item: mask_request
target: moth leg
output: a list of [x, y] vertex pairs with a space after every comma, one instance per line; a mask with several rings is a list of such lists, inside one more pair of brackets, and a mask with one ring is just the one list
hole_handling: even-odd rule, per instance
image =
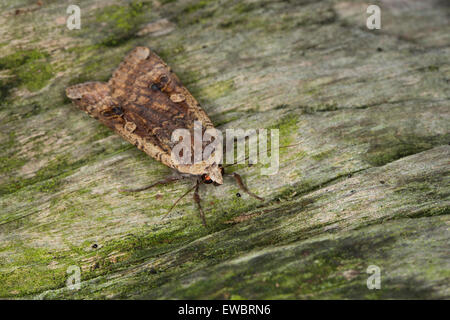
[[183, 179], [183, 177], [170, 177], [153, 183], [150, 185], [143, 187], [135, 189], [120, 189], [119, 192], [138, 192], [146, 190], [158, 185], [160, 185], [169, 184], [169, 183]]
[[199, 188], [200, 184], [198, 180], [195, 186], [195, 190], [194, 193], [193, 198], [197, 205], [199, 210], [199, 214], [202, 220], [202, 222], [205, 228], [207, 226], [204, 212], [203, 212], [200, 201], [201, 201], [199, 194]]
[[249, 190], [248, 189], [244, 184], [240, 175], [236, 173], [232, 173], [231, 176], [233, 176], [235, 179], [237, 183], [240, 188], [241, 189], [249, 195], [261, 201], [264, 201], [264, 198], [260, 197], [253, 193]]
[[165, 219], [176, 205], [177, 205], [178, 202], [182, 199], [195, 188], [196, 188], [196, 184], [195, 186], [187, 190], [182, 196], [178, 198], [175, 202], [170, 208], [166, 214], [161, 218], [164, 219]]

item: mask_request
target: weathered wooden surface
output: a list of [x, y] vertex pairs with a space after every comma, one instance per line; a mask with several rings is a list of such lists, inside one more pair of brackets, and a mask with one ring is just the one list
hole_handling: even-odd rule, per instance
[[[67, 1], [43, 0], [40, 7], [35, 1], [5, 0], [0, 3], [0, 297], [7, 298], [290, 298], [449, 298], [450, 263], [449, 258], [449, 118], [450, 40], [449, 7], [445, 1], [377, 1], [382, 10], [382, 30], [370, 31], [365, 26], [367, 4], [363, 1], [145, 1], [139, 2], [81, 1], [82, 29], [70, 31], [65, 26]], [[278, 176], [259, 176], [261, 165], [237, 168], [251, 189], [267, 199], [263, 204], [245, 195], [236, 198], [237, 186], [231, 181], [217, 188], [209, 186], [201, 191], [209, 227], [203, 228], [191, 199], [185, 199], [167, 219], [161, 220], [167, 209], [191, 184], [187, 181], [133, 195], [119, 194], [118, 188], [141, 186], [166, 176], [171, 172], [72, 106], [64, 96], [64, 87], [87, 80], [106, 80], [127, 52], [138, 45], [149, 46], [170, 65], [220, 129], [279, 127], [282, 145], [300, 142], [296, 147], [282, 149]], [[376, 265], [382, 269], [381, 290], [367, 290], [367, 266]], [[82, 268], [80, 291], [66, 289], [67, 268], [72, 265]]]

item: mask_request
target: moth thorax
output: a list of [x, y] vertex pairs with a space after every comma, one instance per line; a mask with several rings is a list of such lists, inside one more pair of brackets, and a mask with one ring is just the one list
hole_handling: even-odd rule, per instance
[[223, 168], [214, 163], [215, 164], [213, 164], [207, 168], [205, 174], [204, 174], [206, 181], [211, 181], [216, 183], [217, 184], [223, 184]]

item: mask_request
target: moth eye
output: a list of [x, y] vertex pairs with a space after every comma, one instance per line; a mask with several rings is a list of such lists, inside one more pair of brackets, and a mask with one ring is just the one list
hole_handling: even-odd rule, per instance
[[152, 84], [151, 87], [152, 90], [155, 91], [159, 91], [160, 89], [158, 85], [156, 84]]
[[208, 184], [212, 183], [213, 182], [211, 178], [206, 174], [203, 174], [201, 177], [201, 178], [203, 182], [203, 183]]

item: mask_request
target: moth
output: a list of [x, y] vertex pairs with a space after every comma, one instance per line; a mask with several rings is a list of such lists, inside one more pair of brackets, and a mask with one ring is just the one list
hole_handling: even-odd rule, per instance
[[[141, 188], [121, 190], [127, 192], [139, 192], [156, 186], [170, 183], [187, 178], [192, 178], [196, 183], [173, 204], [166, 216], [178, 202], [194, 189], [193, 198], [198, 208], [202, 223], [206, 226], [205, 215], [200, 202], [199, 189], [200, 184], [207, 184], [222, 185], [225, 174], [223, 165], [217, 162], [213, 156], [190, 164], [183, 164], [172, 160], [171, 153], [175, 143], [171, 140], [172, 132], [177, 129], [184, 129], [193, 130], [195, 121], [201, 122], [203, 130], [214, 128], [213, 123], [197, 101], [183, 85], [168, 65], [147, 47], [137, 47], [128, 54], [115, 71], [108, 82], [89, 82], [76, 85], [66, 88], [66, 96], [71, 99], [77, 107], [92, 117], [98, 120], [151, 157], [176, 171], [174, 175]], [[248, 190], [239, 174], [234, 173], [229, 175], [235, 179], [240, 189], [258, 200], [265, 200]]]

